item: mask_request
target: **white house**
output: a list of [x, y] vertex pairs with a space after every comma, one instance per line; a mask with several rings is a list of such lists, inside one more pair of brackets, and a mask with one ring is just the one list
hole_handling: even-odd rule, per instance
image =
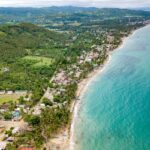
[[1, 95], [5, 94], [5, 90], [1, 90], [3, 91], [0, 91], [0, 95]]
[[9, 95], [13, 94], [13, 91], [7, 91], [8, 96]]
[[0, 150], [5, 150], [6, 146], [6, 142], [0, 142]]

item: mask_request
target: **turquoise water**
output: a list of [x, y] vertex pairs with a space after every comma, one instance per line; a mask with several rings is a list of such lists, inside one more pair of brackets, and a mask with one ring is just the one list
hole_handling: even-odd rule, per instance
[[87, 90], [81, 99], [82, 102], [78, 114], [78, 118], [76, 122], [75, 129], [75, 150], [150, 150], [150, 26], [148, 26], [138, 30], [125, 41], [123, 45], [120, 49], [113, 52], [111, 59], [106, 65], [105, 70], [92, 81], [89, 86]]

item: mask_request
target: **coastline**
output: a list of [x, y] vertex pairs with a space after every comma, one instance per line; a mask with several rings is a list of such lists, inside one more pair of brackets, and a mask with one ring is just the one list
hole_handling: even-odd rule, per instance
[[99, 75], [105, 70], [107, 62], [108, 64], [111, 59], [111, 54], [109, 54], [107, 59], [105, 61], [103, 65], [104, 66], [101, 66], [95, 69], [90, 73], [89, 73], [87, 77], [81, 81], [78, 85], [78, 90], [77, 88], [76, 96], [80, 99], [78, 100], [77, 100], [73, 103], [74, 107], [73, 105], [72, 120], [70, 130], [70, 134], [69, 138], [70, 136], [69, 143], [69, 150], [74, 150], [74, 136], [75, 122], [78, 116], [78, 110], [80, 106], [81, 102], [81, 100], [80, 100], [86, 91], [91, 82]]
[[85, 79], [81, 80], [82, 81], [78, 83], [78, 88], [76, 92], [76, 97], [80, 99], [79, 100], [75, 100], [72, 102], [70, 111], [71, 113], [71, 120], [69, 125], [61, 130], [56, 136], [49, 140], [50, 147], [54, 150], [74, 150], [74, 144], [75, 146], [74, 137], [75, 123], [78, 116], [78, 111], [80, 107], [82, 102], [81, 99], [82, 97], [85, 93], [88, 87], [94, 79], [104, 71], [108, 63], [110, 62], [111, 58], [112, 52], [122, 49], [122, 48], [124, 44], [128, 39], [131, 35], [132, 35], [138, 30], [146, 26], [150, 25], [150, 24], [147, 24], [147, 25], [140, 27], [137, 28], [131, 31], [128, 35], [121, 38], [121, 41], [119, 45], [115, 48], [107, 53], [108, 57], [107, 58], [103, 64], [103, 65], [96, 68], [91, 72], [89, 73]]
[[79, 100], [74, 101], [72, 105], [72, 118], [69, 136], [69, 144], [68, 149], [70, 150], [74, 150], [74, 146], [75, 144], [74, 139], [74, 135], [75, 123], [78, 116], [78, 111], [80, 107], [81, 101], [81, 97], [83, 96], [91, 82], [99, 75], [105, 70], [107, 64], [110, 62], [112, 53], [114, 51], [122, 49], [122, 48], [124, 44], [128, 39], [130, 36], [134, 35], [135, 32], [140, 29], [149, 25], [150, 25], [150, 24], [147, 24], [147, 25], [137, 28], [136, 29], [131, 31], [128, 35], [121, 38], [121, 43], [116, 47], [118, 48], [112, 49], [114, 50], [108, 52], [108, 56], [104, 63], [102, 67], [101, 66], [95, 69], [90, 73], [89, 73], [87, 77], [81, 81], [78, 85], [78, 88], [76, 93], [76, 97], [80, 98], [79, 99]]

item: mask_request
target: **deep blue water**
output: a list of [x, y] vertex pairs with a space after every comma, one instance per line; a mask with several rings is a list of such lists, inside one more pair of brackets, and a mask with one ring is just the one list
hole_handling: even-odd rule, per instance
[[125, 41], [122, 47], [114, 51], [111, 56], [111, 60], [107, 63], [105, 68], [103, 72], [94, 79], [90, 84], [87, 90], [81, 99], [81, 104], [80, 109], [78, 113], [78, 118], [75, 127], [75, 150], [150, 150], [150, 26], [148, 26], [138, 30]]

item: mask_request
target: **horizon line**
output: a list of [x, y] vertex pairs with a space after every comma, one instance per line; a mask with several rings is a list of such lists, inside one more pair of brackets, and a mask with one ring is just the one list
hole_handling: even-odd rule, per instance
[[146, 8], [150, 8], [150, 7], [142, 6], [144, 7], [112, 7], [108, 6], [110, 7], [104, 6], [106, 7], [102, 7], [90, 6], [92, 7], [88, 6], [83, 6], [69, 5], [63, 5], [61, 6], [54, 5], [50, 6], [0, 6], [0, 8], [36, 8], [34, 9], [38, 8], [36, 9], [42, 8], [46, 8], [57, 7], [61, 8], [59, 7], [69, 7], [84, 8], [89, 8], [102, 9], [106, 9], [104, 8], [109, 9], [133, 9]]

